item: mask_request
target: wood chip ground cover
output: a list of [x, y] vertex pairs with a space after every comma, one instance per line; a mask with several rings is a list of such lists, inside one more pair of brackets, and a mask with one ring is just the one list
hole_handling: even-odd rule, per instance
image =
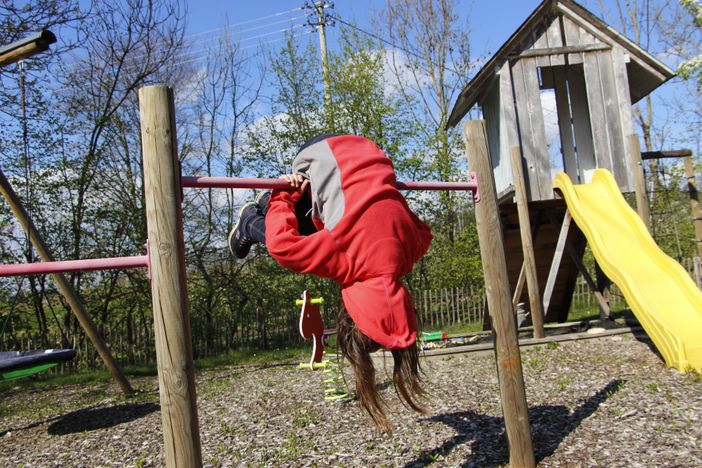
[[[424, 360], [425, 382], [431, 394], [427, 416], [410, 413], [399, 404], [385, 371], [379, 376], [394, 429], [392, 437], [377, 433], [355, 401], [331, 403], [323, 401], [322, 373], [297, 369], [296, 365], [275, 363], [256, 367], [231, 367], [199, 372], [196, 377], [203, 460], [207, 466], [465, 466], [469, 467], [506, 466], [508, 462], [493, 354], [483, 353], [434, 357]], [[646, 341], [627, 335], [612, 336], [521, 349], [534, 446], [539, 467], [578, 466], [702, 466], [702, 382], [699, 376], [668, 369]], [[9, 393], [0, 396], [0, 467], [69, 467], [163, 466], [161, 420], [156, 377], [131, 380], [142, 391], [136, 399], [124, 400], [115, 384], [75, 385], [41, 391]]]

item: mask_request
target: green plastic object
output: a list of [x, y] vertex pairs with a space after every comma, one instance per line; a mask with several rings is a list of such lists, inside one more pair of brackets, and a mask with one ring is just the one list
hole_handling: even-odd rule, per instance
[[22, 369], [12, 370], [5, 372], [0, 373], [0, 377], [4, 380], [13, 380], [27, 377], [47, 370], [56, 366], [58, 363], [46, 363], [31, 367]]
[[[319, 297], [321, 298], [314, 298], [310, 299], [310, 303], [313, 304], [318, 304], [322, 305], [324, 304], [324, 300], [323, 297]], [[297, 299], [295, 303], [296, 305], [300, 306], [303, 304], [303, 300], [301, 299]]]
[[426, 342], [430, 341], [434, 341], [445, 340], [446, 338], [446, 333], [442, 331], [434, 331], [432, 332], [422, 332], [420, 338], [421, 340]]

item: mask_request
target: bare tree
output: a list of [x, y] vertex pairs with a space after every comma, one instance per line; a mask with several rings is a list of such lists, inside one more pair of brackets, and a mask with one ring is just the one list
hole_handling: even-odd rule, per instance
[[[606, 19], [612, 23], [619, 31], [645, 50], [654, 54], [661, 50], [662, 43], [660, 34], [662, 25], [671, 10], [677, 8], [677, 3], [671, 0], [616, 0], [609, 2], [614, 8], [614, 13], [602, 0], [598, 0], [599, 9]], [[633, 116], [640, 129], [646, 151], [653, 151], [657, 145], [655, 138], [654, 106], [651, 95], [644, 97], [643, 102], [635, 105], [633, 109]], [[649, 164], [654, 194], [660, 187], [660, 181], [658, 175], [658, 162], [650, 159]]]
[[[387, 31], [390, 41], [394, 46], [390, 53], [389, 62], [398, 84], [398, 89], [413, 110], [414, 118], [422, 132], [422, 150], [429, 153], [434, 171], [440, 180], [453, 180], [461, 175], [461, 140], [457, 131], [450, 132], [445, 128], [452, 106], [458, 94], [468, 82], [471, 65], [469, 31], [467, 23], [461, 23], [457, 11], [459, 2], [452, 0], [388, 0], [381, 16], [383, 22], [382, 30]], [[436, 213], [444, 213], [444, 219], [441, 224], [447, 228], [449, 238], [452, 242], [455, 220], [454, 195], [442, 192], [439, 196], [440, 206]]]
[[[184, 7], [182, 3], [165, 0], [103, 0], [94, 3], [90, 16], [82, 22], [79, 31], [82, 47], [73, 51], [73, 60], [66, 60], [61, 65], [60, 75], [62, 88], [58, 92], [59, 108], [65, 118], [60, 131], [63, 135], [65, 149], [60, 160], [55, 162], [62, 177], [60, 184], [67, 193], [63, 200], [69, 204], [66, 213], [70, 220], [70, 233], [67, 254], [70, 258], [82, 258], [100, 255], [107, 243], [113, 248], [122, 245], [129, 225], [127, 217], [115, 216], [113, 208], [116, 201], [103, 193], [105, 174], [104, 168], [112, 163], [123, 134], [126, 113], [120, 114], [130, 102], [136, 102], [136, 90], [150, 81], [171, 79], [171, 66], [182, 41], [184, 29]], [[107, 305], [112, 299], [114, 290], [108, 287], [98, 308], [106, 318]], [[80, 291], [82, 274], [73, 274], [72, 279], [75, 288]], [[130, 134], [127, 138], [138, 143], [138, 132]], [[112, 219], [100, 214], [106, 210], [114, 215]], [[128, 131], [133, 132], [139, 129], [131, 124]], [[114, 276], [110, 281], [113, 285], [117, 280]], [[130, 155], [139, 157], [133, 150]]]

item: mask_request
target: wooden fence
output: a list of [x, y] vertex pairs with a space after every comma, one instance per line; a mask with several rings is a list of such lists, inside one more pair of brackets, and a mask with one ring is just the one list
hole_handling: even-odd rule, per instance
[[438, 328], [481, 321], [485, 308], [485, 289], [476, 289], [472, 288], [447, 288], [417, 291], [413, 294], [420, 328], [427, 329]]

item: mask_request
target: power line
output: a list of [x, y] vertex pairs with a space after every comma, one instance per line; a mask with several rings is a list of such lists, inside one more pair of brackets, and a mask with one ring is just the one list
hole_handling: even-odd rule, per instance
[[[217, 37], [226, 37], [231, 36], [240, 35], [244, 33], [258, 30], [285, 23], [290, 23], [301, 18], [306, 18], [306, 15], [296, 16], [258, 26], [237, 31], [227, 32], [229, 33], [218, 35], [211, 35]], [[210, 36], [206, 36], [199, 39], [184, 44], [181, 48], [189, 47], [200, 42], [209, 41], [212, 38]]]
[[[192, 63], [208, 59], [210, 49], [203, 47], [190, 50], [183, 49], [179, 52], [175, 52], [174, 59], [180, 64]], [[251, 41], [276, 34], [279, 34], [305, 27], [307, 24], [301, 23], [287, 28], [280, 29], [273, 31], [245, 38], [235, 42], [240, 45], [244, 42]], [[255, 47], [258, 47], [282, 40], [282, 37], [260, 43], [247, 45], [244, 47], [240, 47], [236, 50], [241, 51]], [[139, 69], [139, 64], [133, 62], [138, 62], [139, 57], [131, 59], [131, 65], [124, 69], [128, 72], [133, 72]], [[293, 37], [297, 37], [307, 33], [307, 32], [299, 34], [293, 34]]]
[[[240, 52], [249, 49], [257, 47], [262, 47], [274, 43], [279, 42], [285, 39], [284, 37], [280, 37], [258, 44], [252, 44], [241, 48], [237, 50]], [[209, 57], [201, 55], [200, 56], [179, 62], [181, 65], [189, 63], [196, 63], [200, 61], [208, 60]], [[312, 31], [304, 31], [299, 33], [292, 35], [292, 39], [293, 38], [313, 33]]]
[[[273, 35], [295, 30], [305, 26], [305, 24], [297, 24], [287, 28], [280, 29], [273, 31], [249, 37], [236, 41], [238, 44], [242, 44], [244, 42], [250, 41]], [[206, 53], [208, 49], [202, 48], [198, 48], [200, 49], [189, 50], [181, 52], [177, 57], [182, 60], [189, 60], [192, 56], [196, 54], [201, 54], [204, 50]], [[246, 49], [252, 47], [247, 45]], [[240, 48], [239, 50], [244, 50], [244, 48]], [[253, 45], [254, 48], [257, 45]]]
[[[258, 22], [288, 14], [293, 12], [303, 10], [302, 6], [292, 9], [264, 16], [259, 17], [229, 25], [188, 35], [183, 37], [184, 43], [175, 49], [178, 50], [192, 47], [192, 45], [209, 39], [209, 37], [200, 37], [220, 31], [226, 31], [236, 27]], [[251, 28], [248, 28], [242, 31], [238, 31], [239, 34], [264, 28], [283, 23], [300, 19], [306, 16], [302, 15], [286, 19], [269, 23]], [[137, 55], [131, 59], [136, 60], [147, 55], [147, 53], [142, 53], [142, 55]], [[75, 56], [73, 61], [67, 65], [78, 63], [81, 59]], [[252, 37], [241, 39], [243, 41], [254, 39], [261, 36]], [[185, 40], [194, 38], [199, 38], [186, 44]], [[274, 31], [272, 34], [280, 31]]]
[[[206, 33], [199, 33], [196, 35], [187, 37], [201, 36], [198, 40], [187, 42], [184, 39], [183, 44], [175, 48], [176, 53], [180, 50], [184, 50], [183, 54], [188, 55], [194, 53], [193, 47], [197, 44], [210, 41], [219, 37], [223, 38], [228, 37], [235, 37], [243, 33], [249, 32], [271, 27], [279, 24], [291, 22], [298, 19], [307, 17], [303, 15], [268, 23], [239, 31], [233, 31], [226, 34], [208, 36], [202, 36]], [[239, 43], [255, 39], [287, 30], [287, 28], [261, 34], [238, 39]], [[135, 56], [132, 60], [137, 60], [149, 54], [144, 52], [143, 54]], [[305, 25], [299, 23], [291, 25], [290, 30]], [[228, 30], [231, 28], [219, 28], [207, 32]]]
[[273, 14], [252, 19], [241, 22], [235, 24], [197, 33], [184, 37], [184, 39], [187, 39], [207, 34], [218, 31], [256, 22], [261, 20], [268, 19], [297, 11], [302, 10], [302, 7], [298, 7], [293, 9], [285, 11], [280, 12]]

